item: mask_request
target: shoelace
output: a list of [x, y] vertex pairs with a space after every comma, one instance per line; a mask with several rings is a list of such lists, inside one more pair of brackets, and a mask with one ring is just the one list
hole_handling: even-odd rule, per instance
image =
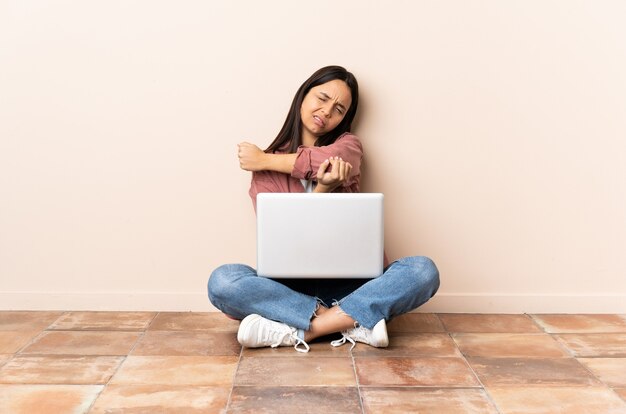
[[347, 332], [342, 334], [342, 338], [337, 340], [331, 341], [331, 345], [334, 347], [338, 347], [341, 346], [346, 343], [346, 341], [350, 342], [352, 345], [350, 349], [351, 351], [356, 345], [356, 341], [349, 336], [348, 337]]
[[360, 325], [355, 322], [355, 326], [356, 327], [342, 333], [342, 338], [331, 342], [331, 346], [337, 347], [342, 345], [346, 343], [346, 341], [351, 343], [352, 345], [350, 349], [351, 351], [356, 345], [356, 341], [362, 342], [369, 343], [368, 337], [370, 330]]
[[[297, 336], [295, 328], [290, 328], [289, 330], [285, 330], [283, 334], [276, 337], [276, 341], [270, 347], [275, 348], [281, 345], [285, 339], [289, 338], [293, 339], [295, 343], [294, 345], [294, 349], [299, 352], [305, 353], [309, 352], [310, 348], [308, 344]], [[303, 345], [303, 349], [299, 348], [300, 345]]]
[[[294, 345], [294, 349], [299, 352], [305, 353], [309, 352], [310, 348], [308, 344], [303, 340], [296, 336], [295, 337], [296, 344]], [[303, 345], [304, 347], [304, 349], [302, 349], [298, 348], [299, 345]]]

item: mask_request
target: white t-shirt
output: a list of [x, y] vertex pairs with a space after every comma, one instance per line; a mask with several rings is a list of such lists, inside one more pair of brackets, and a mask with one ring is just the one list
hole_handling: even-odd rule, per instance
[[308, 180], [302, 179], [300, 180], [303, 186], [306, 193], [312, 193], [315, 187], [314, 183], [312, 180]]

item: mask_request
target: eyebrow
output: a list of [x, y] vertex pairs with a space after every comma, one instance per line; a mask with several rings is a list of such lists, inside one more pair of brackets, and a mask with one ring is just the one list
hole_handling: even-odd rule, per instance
[[[337, 105], [341, 107], [344, 110], [346, 110], [346, 107], [341, 102], [337, 102]], [[324, 92], [320, 92], [320, 94], [324, 96], [326, 99], [330, 99], [330, 96], [328, 95]]]

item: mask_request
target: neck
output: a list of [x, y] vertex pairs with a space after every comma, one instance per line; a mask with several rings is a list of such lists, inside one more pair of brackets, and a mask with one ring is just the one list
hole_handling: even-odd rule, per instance
[[311, 147], [315, 146], [315, 141], [316, 143], [317, 139], [318, 138], [311, 134], [304, 131], [303, 130], [302, 137], [302, 144], [306, 147]]

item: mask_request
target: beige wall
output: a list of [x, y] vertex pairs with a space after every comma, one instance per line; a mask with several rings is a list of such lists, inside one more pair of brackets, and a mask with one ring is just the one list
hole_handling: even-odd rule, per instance
[[211, 310], [204, 290], [210, 270], [223, 262], [255, 263], [254, 216], [247, 194], [249, 175], [238, 168], [235, 145], [244, 139], [265, 147], [278, 132], [296, 88], [313, 70], [328, 64], [343, 64], [357, 75], [362, 89], [362, 107], [356, 129], [366, 149], [364, 190], [386, 193], [387, 250], [391, 257], [419, 254], [434, 257], [442, 274], [441, 292], [423, 310], [449, 312], [626, 312], [626, 41], [626, 3], [619, 1], [319, 1], [314, 4], [290, 1], [24, 1], [0, 1], [0, 309], [114, 309]]

